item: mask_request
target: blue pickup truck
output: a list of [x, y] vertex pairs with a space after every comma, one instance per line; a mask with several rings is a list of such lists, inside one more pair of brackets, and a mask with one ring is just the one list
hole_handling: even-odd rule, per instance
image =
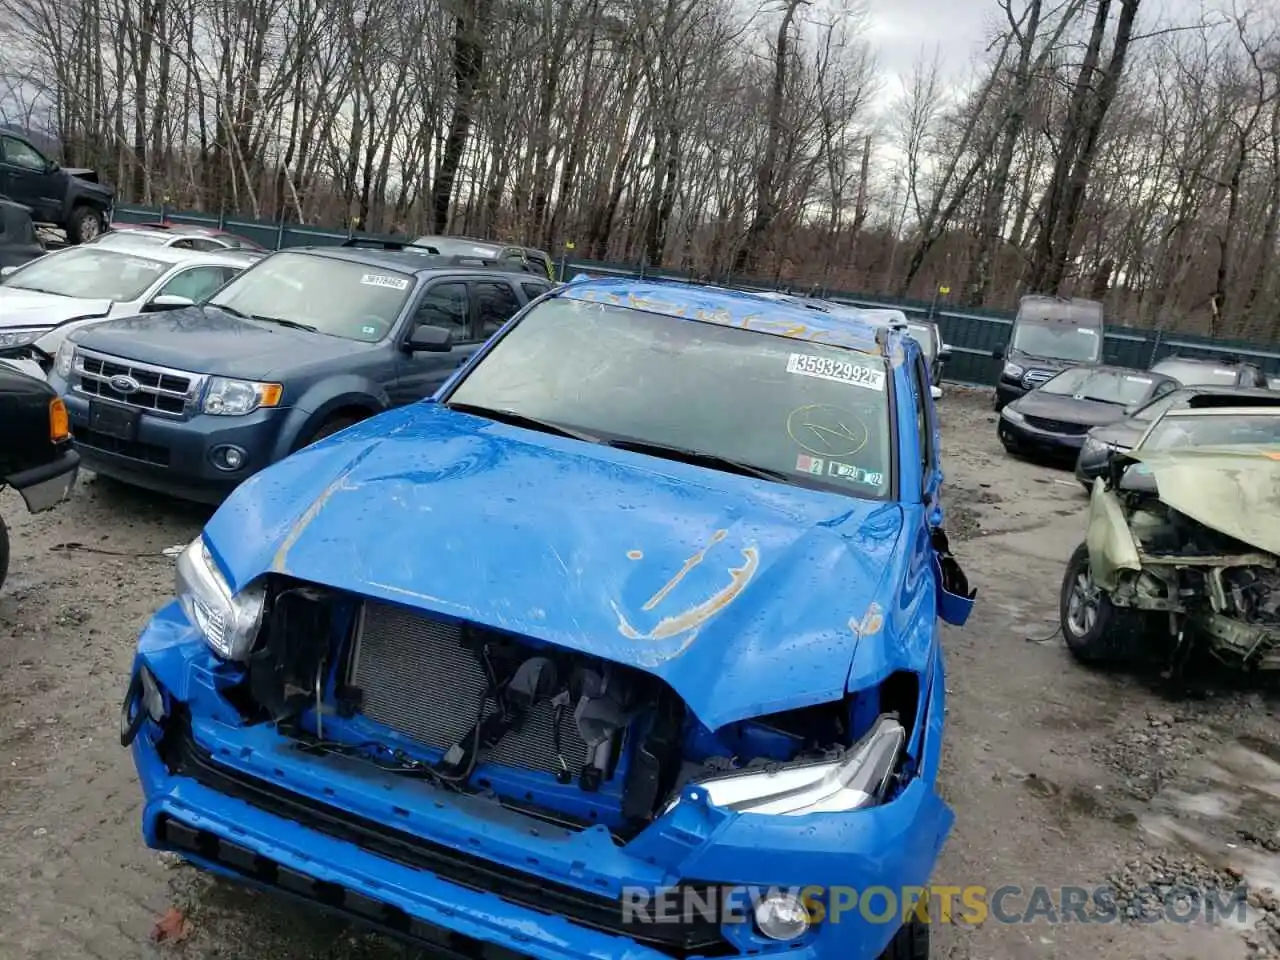
[[124, 482], [195, 501], [217, 503], [246, 478], [292, 452], [374, 414], [427, 397], [518, 309], [553, 287], [545, 277], [458, 258], [425, 254], [411, 245], [288, 249], [268, 256], [199, 303], [162, 312], [113, 320], [71, 333], [57, 353], [49, 379], [67, 403], [77, 446], [87, 469]]
[[452, 956], [595, 960], [746, 957], [797, 960], [924, 960], [930, 929], [871, 891], [903, 897], [925, 886], [954, 818], [936, 790], [946, 708], [941, 623], [964, 624], [975, 598], [943, 532], [941, 448], [925, 357], [907, 332], [730, 292], [662, 282], [589, 280], [567, 284], [518, 313], [427, 401], [402, 407], [316, 443], [253, 476], [231, 495], [177, 561], [177, 594], [143, 629], [121, 713], [121, 742], [131, 749], [146, 800], [141, 821], [146, 842], [215, 872], [364, 921]]

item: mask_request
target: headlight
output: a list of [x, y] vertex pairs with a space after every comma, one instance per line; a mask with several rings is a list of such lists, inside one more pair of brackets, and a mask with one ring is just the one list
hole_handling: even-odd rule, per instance
[[1023, 367], [1015, 363], [1009, 362], [1004, 365], [1002, 372], [1002, 376], [1008, 379], [1016, 379], [1021, 377], [1025, 371]]
[[813, 813], [840, 813], [873, 805], [881, 801], [893, 776], [906, 736], [903, 726], [891, 717], [881, 717], [869, 733], [840, 759], [832, 761], [805, 762], [780, 766], [774, 770], [741, 772], [714, 777], [690, 785], [706, 791], [708, 803], [743, 814], [801, 815]]
[[205, 414], [237, 416], [248, 414], [261, 407], [275, 407], [279, 405], [283, 391], [282, 385], [277, 383], [264, 383], [219, 377], [215, 377], [210, 380], [202, 408]]
[[75, 345], [68, 340], [64, 340], [57, 350], [54, 367], [56, 374], [65, 380], [69, 378], [72, 372], [75, 349]]
[[5, 349], [24, 346], [31, 343], [52, 327], [46, 326], [41, 327], [32, 327], [0, 329], [0, 349]]
[[176, 569], [176, 591], [182, 608], [190, 621], [201, 631], [210, 647], [221, 657], [230, 660], [243, 660], [253, 645], [262, 619], [266, 591], [261, 587], [250, 587], [234, 595], [216, 566], [204, 539], [201, 535], [189, 545], [178, 558]]
[[1025, 417], [1017, 410], [1010, 407], [1005, 407], [1001, 412], [1003, 417], [1011, 422], [1020, 423], [1025, 422]]

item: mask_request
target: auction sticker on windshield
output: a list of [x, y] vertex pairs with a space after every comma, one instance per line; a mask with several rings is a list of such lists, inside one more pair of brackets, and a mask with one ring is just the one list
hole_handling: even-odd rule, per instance
[[364, 274], [361, 279], [361, 283], [367, 285], [383, 287], [396, 290], [405, 290], [409, 285], [409, 281], [406, 279], [383, 275], [368, 274]]
[[802, 354], [790, 354], [786, 369], [788, 373], [813, 377], [857, 386], [878, 391], [884, 391], [885, 373], [872, 367], [853, 362]]

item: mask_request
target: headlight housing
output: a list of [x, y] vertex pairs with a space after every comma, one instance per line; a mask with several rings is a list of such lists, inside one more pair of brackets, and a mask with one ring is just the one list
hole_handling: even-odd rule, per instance
[[203, 401], [202, 409], [205, 414], [235, 416], [246, 415], [260, 408], [277, 407], [280, 403], [283, 392], [282, 384], [267, 383], [220, 377], [212, 377], [209, 382]]
[[[801, 815], [813, 813], [842, 813], [874, 805], [881, 802], [893, 778], [906, 738], [905, 728], [894, 718], [883, 715], [862, 739], [837, 760], [784, 764], [770, 770], [734, 772], [703, 780], [690, 785], [705, 790], [708, 803], [734, 812], [773, 815]], [[667, 810], [680, 802], [678, 797]]]
[[1025, 369], [1016, 363], [1008, 362], [1004, 366], [1002, 372], [1003, 377], [1009, 379], [1018, 379], [1024, 374]]
[[50, 325], [40, 327], [0, 328], [0, 350], [9, 349], [29, 345], [50, 329]]
[[54, 369], [58, 376], [65, 380], [69, 379], [72, 371], [75, 351], [75, 346], [70, 340], [64, 340], [58, 349], [55, 358]]
[[1024, 415], [1014, 408], [1006, 407], [1001, 412], [1002, 416], [1011, 422], [1020, 423], [1025, 421]]
[[261, 586], [251, 586], [234, 595], [225, 579], [218, 570], [204, 538], [200, 535], [178, 557], [175, 576], [177, 596], [184, 612], [192, 623], [200, 630], [211, 649], [221, 658], [238, 661], [246, 658], [257, 636], [262, 619], [265, 600], [265, 589]]

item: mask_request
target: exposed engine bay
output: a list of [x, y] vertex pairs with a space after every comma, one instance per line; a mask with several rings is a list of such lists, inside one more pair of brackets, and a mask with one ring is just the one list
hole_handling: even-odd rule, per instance
[[231, 699], [247, 721], [274, 723], [301, 750], [361, 759], [388, 771], [454, 790], [492, 796], [507, 806], [572, 829], [602, 823], [620, 840], [632, 836], [664, 811], [688, 781], [710, 781], [736, 770], [839, 759], [887, 715], [900, 730], [890, 776], [873, 787], [886, 800], [907, 775], [902, 742], [914, 723], [920, 689], [916, 674], [896, 674], [860, 702], [858, 697], [706, 730], [662, 680], [636, 669], [467, 622], [280, 578], [271, 586], [262, 635], [248, 661], [247, 680]]
[[[1087, 545], [1093, 582], [1116, 608], [1144, 612], [1147, 624], [1171, 639], [1171, 669], [1180, 670], [1198, 642], [1223, 663], [1245, 670], [1280, 670], [1280, 564], [1276, 554], [1232, 534], [1247, 532], [1251, 523], [1260, 530], [1275, 519], [1271, 517], [1248, 518], [1217, 498], [1211, 508], [1204, 505], [1204, 498], [1215, 498], [1213, 468], [1208, 468], [1197, 496], [1193, 475], [1185, 462], [1177, 464], [1178, 474], [1160, 461], [1124, 465], [1133, 469], [1109, 483], [1099, 482], [1092, 495]], [[1230, 533], [1190, 516], [1190, 511], [1213, 519]], [[1168, 478], [1169, 495], [1162, 495], [1161, 476]]]

